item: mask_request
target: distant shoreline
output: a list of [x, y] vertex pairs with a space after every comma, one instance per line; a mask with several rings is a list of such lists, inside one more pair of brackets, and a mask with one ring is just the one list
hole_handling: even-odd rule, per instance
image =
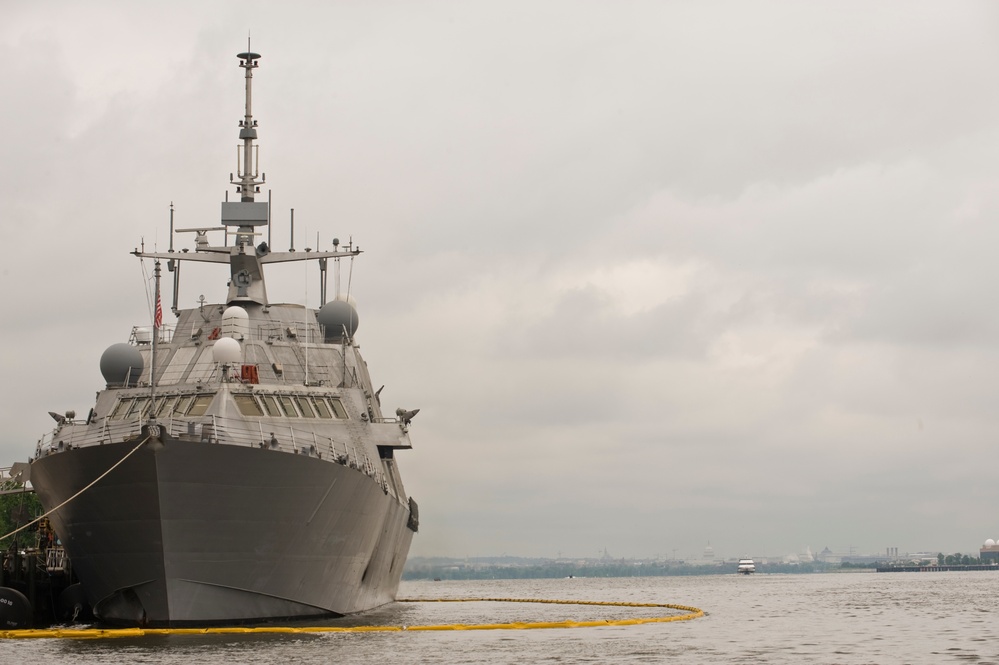
[[973, 565], [944, 565], [922, 566], [898, 566], [878, 567], [875, 572], [882, 573], [907, 572], [943, 572], [966, 571], [999, 571], [999, 565]]
[[[736, 574], [738, 561], [703, 564], [690, 564], [680, 561], [644, 562], [625, 560], [586, 560], [582, 561], [522, 560], [508, 558], [479, 560], [419, 559], [408, 561], [401, 579], [408, 580], [463, 580], [591, 578], [691, 576]], [[874, 572], [874, 565], [861, 567], [819, 562], [798, 563], [756, 563], [756, 574], [807, 574], [853, 572]]]

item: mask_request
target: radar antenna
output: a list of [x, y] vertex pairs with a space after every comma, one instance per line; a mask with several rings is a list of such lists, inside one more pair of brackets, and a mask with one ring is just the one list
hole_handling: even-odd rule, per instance
[[248, 202], [254, 201], [254, 194], [259, 191], [259, 185], [265, 183], [265, 177], [261, 177], [258, 170], [259, 164], [257, 149], [253, 142], [257, 137], [257, 121], [253, 119], [251, 107], [252, 97], [252, 70], [259, 66], [260, 54], [250, 51], [248, 37], [248, 51], [237, 55], [240, 60], [239, 66], [245, 69], [245, 113], [244, 118], [239, 124], [240, 129], [239, 137], [244, 143], [238, 150], [237, 169], [237, 179], [230, 178], [230, 182], [236, 185], [237, 192], [241, 194], [241, 201]]
[[[256, 229], [264, 226], [271, 227], [270, 201], [254, 201], [255, 197], [265, 180], [264, 174], [257, 172], [257, 123], [252, 114], [252, 86], [253, 70], [259, 66], [260, 54], [251, 51], [249, 39], [246, 52], [237, 54], [239, 65], [245, 72], [245, 113], [240, 123], [237, 176], [230, 175], [230, 183], [236, 187], [241, 197], [240, 201], [224, 200], [221, 204], [221, 226], [215, 227], [201, 224], [181, 229], [172, 228], [171, 239], [174, 233], [195, 233], [195, 251], [188, 250], [146, 253], [145, 246], [132, 252], [137, 256], [168, 260], [167, 269], [175, 271], [174, 300], [176, 308], [178, 286], [179, 262], [228, 263], [230, 271], [229, 290], [225, 303], [231, 304], [256, 304], [266, 308], [269, 302], [265, 287], [264, 268], [267, 264], [320, 259], [323, 270], [328, 259], [334, 259], [339, 293], [339, 259], [346, 257], [354, 259], [362, 250], [351, 242], [343, 246], [334, 238], [332, 251], [311, 250], [307, 247], [305, 252], [273, 252], [268, 241], [254, 246], [254, 239], [262, 234]], [[220, 245], [209, 243], [208, 233], [222, 229], [227, 233], [224, 243]], [[347, 296], [351, 292], [348, 277]], [[229, 239], [234, 236], [236, 241], [230, 244]], [[325, 287], [321, 293], [325, 301]]]

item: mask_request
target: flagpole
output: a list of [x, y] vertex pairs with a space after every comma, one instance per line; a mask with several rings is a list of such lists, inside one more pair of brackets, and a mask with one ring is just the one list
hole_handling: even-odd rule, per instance
[[154, 314], [150, 377], [150, 411], [151, 417], [154, 421], [156, 417], [155, 386], [156, 384], [155, 377], [158, 341], [162, 324], [162, 310], [160, 290], [160, 280], [161, 272], [160, 261], [156, 260], [154, 268], [154, 277], [155, 307]]

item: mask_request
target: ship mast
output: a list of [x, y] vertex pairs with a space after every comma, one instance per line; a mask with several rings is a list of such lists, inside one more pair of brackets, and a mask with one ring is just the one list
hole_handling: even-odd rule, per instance
[[224, 227], [235, 227], [235, 251], [230, 262], [232, 277], [228, 302], [268, 304], [260, 259], [268, 251], [265, 245], [254, 251], [255, 228], [267, 225], [269, 218], [269, 205], [265, 202], [255, 202], [255, 194], [259, 192], [259, 186], [265, 182], [265, 175], [259, 172], [258, 146], [254, 143], [257, 138], [257, 123], [252, 114], [252, 86], [253, 70], [259, 66], [260, 54], [251, 51], [248, 38], [248, 50], [237, 55], [239, 66], [245, 70], [245, 110], [243, 119], [239, 123], [239, 137], [242, 143], [237, 149], [237, 168], [236, 179], [230, 175], [230, 180], [240, 195], [240, 202], [222, 203], [222, 223]]
[[258, 146], [254, 146], [253, 142], [257, 137], [257, 121], [252, 118], [252, 84], [253, 70], [259, 66], [258, 60], [262, 56], [249, 50], [249, 38], [248, 40], [248, 51], [237, 55], [240, 60], [240, 67], [245, 69], [245, 111], [244, 118], [239, 124], [240, 128], [239, 137], [243, 142], [241, 158], [242, 163], [237, 172], [238, 180], [231, 179], [232, 184], [237, 184], [237, 190], [241, 195], [241, 201], [248, 202], [254, 201], [254, 195], [259, 189], [259, 185], [265, 182], [264, 178], [257, 179], [259, 175], [256, 167], [260, 164], [256, 153]]
[[150, 374], [149, 378], [150, 390], [150, 406], [149, 415], [147, 420], [149, 424], [155, 424], [157, 412], [156, 399], [156, 376], [158, 343], [162, 325], [162, 312], [160, 288], [161, 270], [160, 260], [156, 259], [154, 266], [154, 308]]
[[[227, 263], [230, 270], [229, 291], [225, 301], [228, 305], [252, 306], [257, 305], [266, 307], [269, 303], [266, 291], [263, 267], [268, 264], [312, 260], [321, 260], [320, 268], [325, 280], [326, 259], [357, 256], [362, 251], [351, 244], [342, 249], [335, 239], [332, 251], [295, 252], [294, 247], [285, 252], [274, 252], [265, 241], [253, 246], [259, 229], [270, 224], [270, 205], [268, 201], [256, 202], [255, 197], [267, 177], [259, 171], [257, 122], [252, 115], [252, 88], [253, 70], [259, 66], [260, 54], [251, 51], [248, 39], [247, 51], [236, 55], [245, 73], [245, 108], [243, 118], [239, 122], [239, 138], [241, 142], [237, 147], [237, 172], [230, 175], [230, 184], [236, 187], [241, 199], [236, 201], [225, 200], [221, 204], [221, 227], [202, 226], [183, 229], [173, 229], [171, 208], [171, 242], [169, 252], [161, 253], [136, 249], [132, 252], [135, 256], [167, 260], [167, 269], [175, 272], [174, 293], [174, 310], [176, 315], [180, 262]], [[196, 233], [196, 246], [194, 252], [173, 252], [173, 231]], [[211, 245], [207, 239], [207, 231], [224, 230], [235, 234], [235, 244], [218, 246]], [[325, 296], [325, 287], [320, 294]]]

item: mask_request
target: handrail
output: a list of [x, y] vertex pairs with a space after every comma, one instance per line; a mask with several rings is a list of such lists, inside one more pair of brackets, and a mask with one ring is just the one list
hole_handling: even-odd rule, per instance
[[[157, 422], [169, 436], [184, 440], [194, 440], [209, 443], [261, 448], [295, 454], [302, 454], [340, 463], [361, 471], [381, 481], [384, 474], [380, 464], [374, 464], [364, 448], [354, 445], [345, 429], [343, 437], [321, 436], [313, 429], [304, 429], [283, 423], [269, 422], [265, 430], [263, 421], [250, 421], [213, 415], [206, 415], [193, 418], [168, 418]], [[73, 448], [86, 447], [137, 438], [146, 422], [141, 420], [111, 422], [105, 417], [101, 428], [59, 428], [43, 436], [36, 447], [36, 457], [59, 453]]]
[[[145, 325], [133, 326], [129, 338], [129, 343], [133, 345], [150, 345], [155, 329], [147, 324]], [[159, 328], [158, 341], [167, 343], [171, 342], [176, 330], [176, 324], [165, 324]]]
[[[254, 328], [240, 332], [241, 341], [256, 341], [273, 342], [278, 340], [303, 342], [310, 344], [325, 344], [325, 328], [322, 324], [299, 321], [285, 322], [276, 321], [257, 324]], [[149, 324], [132, 326], [129, 340], [130, 344], [143, 346], [151, 344], [153, 330]], [[170, 342], [178, 334], [176, 324], [164, 324], [160, 329], [159, 342]], [[215, 326], [221, 329], [221, 321], [216, 324], [206, 323], [197, 337], [209, 336]], [[332, 344], [329, 346], [340, 348], [340, 344]]]
[[[300, 322], [260, 323], [255, 329], [242, 332], [238, 338], [241, 342], [272, 345], [277, 344], [294, 350], [299, 362], [283, 363], [281, 367], [272, 364], [260, 351], [249, 353], [245, 364], [257, 365], [261, 382], [279, 385], [344, 385], [355, 386], [359, 384], [358, 369], [346, 361], [344, 345], [326, 343], [324, 336], [324, 327], [318, 324]], [[202, 355], [195, 355], [178, 364], [171, 359], [168, 363], [157, 362], [157, 387], [200, 382], [216, 383], [222, 379], [218, 366]], [[135, 326], [129, 339], [130, 344], [145, 352], [151, 351], [152, 333], [147, 327]], [[149, 386], [149, 370], [147, 366], [141, 370], [138, 377], [129, 374], [126, 380], [127, 386]], [[176, 326], [161, 329], [159, 341], [166, 343], [178, 340]], [[307, 365], [301, 353], [303, 344], [312, 349], [323, 349], [323, 354], [312, 354]], [[201, 328], [191, 339], [213, 339], [214, 329], [207, 334]], [[178, 348], [190, 348], [183, 339]]]
[[32, 490], [13, 478], [11, 474], [12, 467], [0, 467], [0, 495], [13, 494]]

